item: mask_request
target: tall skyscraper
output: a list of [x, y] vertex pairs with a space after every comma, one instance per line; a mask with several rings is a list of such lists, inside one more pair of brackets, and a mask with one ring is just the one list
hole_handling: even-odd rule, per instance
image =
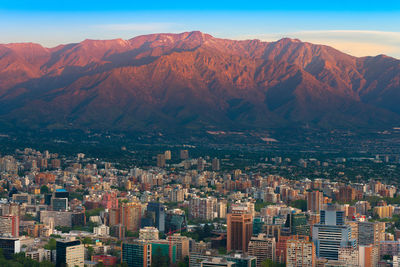
[[379, 249], [377, 246], [371, 245], [363, 246], [365, 245], [360, 245], [359, 248], [359, 266], [368, 267], [373, 267], [378, 266], [379, 254]]
[[380, 241], [384, 241], [385, 239], [385, 223], [383, 222], [359, 222], [358, 225], [358, 244], [361, 245], [368, 245], [372, 244], [374, 245], [378, 245]]
[[132, 232], [138, 231], [140, 227], [141, 215], [141, 203], [137, 202], [130, 202], [128, 203], [124, 203], [121, 205], [120, 220], [121, 224], [129, 231], [134, 231]]
[[318, 212], [322, 209], [323, 205], [323, 192], [317, 191], [307, 192], [307, 210], [314, 212]]
[[198, 157], [197, 164], [197, 170], [202, 171], [204, 170], [205, 166], [205, 161], [201, 156], [199, 159]]
[[351, 225], [346, 225], [344, 219], [344, 215], [345, 215], [343, 210], [338, 210], [338, 206], [332, 206], [328, 205], [325, 209], [320, 211], [321, 216], [321, 220], [320, 224], [315, 224], [313, 227], [313, 234], [312, 232], [313, 241], [316, 247], [317, 257], [321, 258], [325, 258], [331, 260], [338, 260], [339, 249], [342, 247], [351, 247], [355, 248], [357, 244], [356, 240], [352, 238], [351, 229]]
[[152, 246], [149, 242], [135, 240], [135, 241], [128, 243], [123, 243], [122, 246], [122, 262], [126, 263], [130, 267], [150, 267], [151, 265]]
[[294, 235], [298, 234], [301, 235], [309, 235], [310, 233], [310, 225], [308, 225], [307, 219], [305, 214], [303, 213], [289, 213], [287, 216], [287, 221], [286, 219], [285, 227], [289, 228], [290, 229], [290, 233]]
[[220, 160], [218, 158], [214, 158], [212, 161], [212, 170], [215, 171], [219, 171], [220, 169]]
[[192, 198], [190, 201], [189, 210], [189, 214], [191, 218], [202, 219], [207, 220], [211, 220], [217, 217], [217, 199], [213, 197], [210, 197], [206, 198]]
[[171, 151], [170, 150], [167, 150], [164, 152], [165, 160], [171, 160]]
[[13, 255], [13, 254], [21, 252], [21, 247], [20, 240], [19, 238], [1, 237], [0, 238], [0, 249], [2, 249], [4, 256], [7, 259], [11, 259]]
[[253, 219], [251, 214], [247, 213], [236, 213], [229, 213], [227, 216], [227, 251], [238, 250], [243, 252], [247, 252], [248, 248], [248, 244], [251, 238], [253, 230]]
[[165, 206], [161, 203], [155, 202], [151, 202], [149, 203], [148, 203], [146, 211], [144, 220], [142, 220], [142, 227], [147, 226], [153, 226], [157, 228], [160, 232], [164, 232], [165, 230]]
[[287, 246], [286, 255], [286, 267], [297, 267], [299, 266], [304, 267], [312, 267], [316, 266], [316, 254], [315, 247], [313, 243], [305, 240], [288, 240], [286, 246]]
[[84, 245], [78, 240], [57, 240], [56, 245], [56, 267], [63, 267], [61, 266], [73, 267], [77, 266], [80, 267], [84, 267]]
[[172, 242], [172, 244], [176, 245], [176, 250], [177, 250], [176, 254], [177, 258], [178, 261], [182, 261], [187, 256], [189, 256], [189, 238], [185, 236], [181, 236], [178, 232], [174, 234], [167, 237], [167, 240]]
[[275, 257], [276, 245], [275, 238], [270, 238], [265, 234], [258, 234], [258, 236], [256, 237], [252, 237], [250, 240], [248, 247], [248, 254], [257, 258], [257, 267], [261, 267], [261, 264], [264, 260], [269, 259], [273, 261], [275, 261]]
[[4, 235], [8, 235], [14, 237], [18, 237], [19, 235], [19, 216], [11, 215], [8, 215], [4, 216], [0, 216], [0, 234]]
[[158, 154], [157, 157], [157, 167], [162, 168], [163, 168], [167, 165], [166, 164], [165, 154]]

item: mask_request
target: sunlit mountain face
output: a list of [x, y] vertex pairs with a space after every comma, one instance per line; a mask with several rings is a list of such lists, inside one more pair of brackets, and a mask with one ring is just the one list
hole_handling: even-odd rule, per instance
[[258, 40], [239, 41], [215, 38], [210, 35], [199, 32], [186, 32], [179, 34], [156, 34], [140, 36], [129, 40], [91, 40], [49, 48], [30, 43], [0, 45], [0, 119], [3, 123], [29, 128], [123, 130], [185, 129], [262, 129], [309, 125], [324, 128], [367, 128], [400, 125], [400, 61], [386, 56], [356, 58], [327, 46], [302, 42], [296, 39], [282, 39], [276, 42], [262, 42]]

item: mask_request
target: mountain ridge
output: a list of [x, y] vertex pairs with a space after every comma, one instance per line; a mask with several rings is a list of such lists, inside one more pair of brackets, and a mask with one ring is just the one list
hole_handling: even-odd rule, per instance
[[291, 125], [312, 125], [323, 128], [389, 127], [400, 123], [400, 73], [400, 61], [386, 56], [356, 58], [328, 46], [311, 44], [295, 39], [284, 38], [275, 42], [263, 42], [259, 40], [233, 40], [216, 38], [204, 33], [196, 31], [176, 34], [155, 34], [138, 36], [130, 39], [90, 40], [48, 48], [32, 43], [0, 45], [0, 119], [27, 127], [103, 129], [133, 130], [174, 128], [179, 129], [261, 129], [285, 127]]

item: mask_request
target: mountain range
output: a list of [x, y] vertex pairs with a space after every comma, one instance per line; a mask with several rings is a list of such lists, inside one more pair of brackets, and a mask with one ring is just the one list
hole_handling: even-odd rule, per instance
[[275, 42], [263, 42], [259, 40], [232, 40], [216, 38], [201, 32], [196, 31], [177, 34], [155, 34], [139, 36], [129, 40], [90, 40], [49, 48], [33, 43], [0, 44], [0, 124], [30, 128], [120, 130], [129, 131], [198, 129], [203, 130], [221, 130], [266, 129], [309, 125], [323, 129], [342, 128], [350, 129], [392, 127], [400, 125], [400, 60], [382, 55], [358, 58], [341, 52], [331, 47], [285, 38]]

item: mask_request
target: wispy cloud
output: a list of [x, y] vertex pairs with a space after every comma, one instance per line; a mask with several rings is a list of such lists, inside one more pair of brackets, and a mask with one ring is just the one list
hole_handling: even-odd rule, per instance
[[158, 23], [137, 23], [115, 24], [108, 24], [94, 25], [93, 27], [100, 29], [102, 29], [108, 31], [127, 31], [144, 32], [163, 31], [168, 30], [173, 28], [178, 25], [174, 23], [167, 23], [169, 22], [162, 23], [156, 22]]
[[372, 56], [380, 54], [384, 54], [399, 58], [400, 58], [400, 32], [377, 31], [363, 30], [319, 30], [315, 31], [303, 31], [275, 34], [259, 34], [239, 37], [242, 39], [255, 38], [266, 41], [274, 41], [283, 37], [297, 38], [303, 41], [328, 45], [347, 53], [357, 56]]

